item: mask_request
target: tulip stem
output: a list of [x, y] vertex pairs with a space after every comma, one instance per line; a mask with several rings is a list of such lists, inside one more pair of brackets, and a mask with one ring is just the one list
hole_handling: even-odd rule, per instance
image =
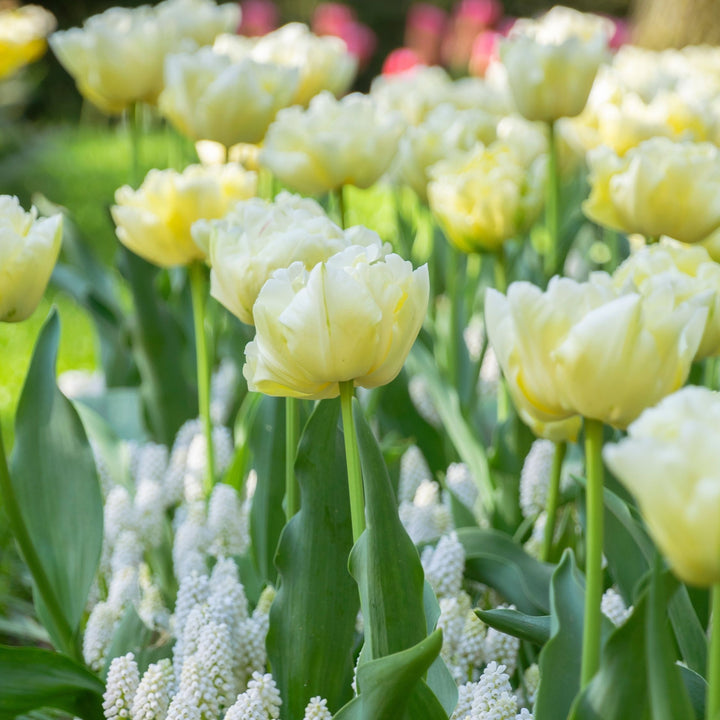
[[548, 279], [556, 273], [558, 261], [559, 240], [560, 181], [558, 167], [556, 130], [554, 121], [549, 121], [548, 126], [548, 169], [546, 207], [546, 227], [548, 234], [548, 241], [544, 261], [545, 274]]
[[354, 384], [352, 380], [339, 383], [347, 468], [353, 538], [355, 544], [365, 528], [364, 493], [362, 475], [352, 405], [354, 394]]
[[546, 521], [543, 540], [541, 559], [546, 562], [549, 562], [553, 544], [554, 534], [559, 496], [560, 485], [562, 466], [565, 456], [567, 448], [566, 442], [556, 442], [551, 473], [546, 509]]
[[189, 274], [191, 290], [194, 324], [197, 367], [198, 405], [206, 442], [206, 471], [204, 487], [206, 496], [212, 491], [215, 479], [214, 448], [212, 436], [212, 422], [210, 414], [210, 366], [207, 339], [205, 329], [206, 299], [206, 285], [204, 268], [202, 262], [192, 262], [189, 267]]
[[344, 230], [346, 227], [346, 215], [345, 198], [344, 196], [345, 192], [345, 187], [346, 186], [342, 185], [335, 190], [335, 194], [340, 227]]
[[507, 282], [506, 263], [504, 246], [501, 246], [493, 255], [493, 263], [495, 289], [504, 294], [507, 292]]
[[141, 144], [142, 132], [141, 119], [142, 107], [140, 103], [136, 103], [131, 106], [127, 112], [127, 119], [131, 149], [131, 184], [134, 189], [138, 188], [142, 181], [141, 160]]
[[286, 519], [289, 520], [299, 510], [298, 489], [294, 471], [299, 431], [299, 410], [298, 399], [291, 397], [286, 397], [285, 401], [286, 421], [286, 438], [285, 477], [286, 481], [285, 504]]
[[36, 550], [24, 521], [11, 481], [2, 438], [2, 429], [0, 426], [0, 492], [11, 529], [31, 574], [39, 595], [47, 609], [59, 638], [61, 645], [58, 649], [76, 660], [81, 661], [81, 655], [77, 639], [64, 613]]
[[707, 678], [708, 686], [706, 708], [706, 720], [717, 720], [720, 716], [720, 583], [716, 583], [711, 589], [712, 605], [711, 625], [712, 623], [708, 661]]
[[603, 425], [601, 421], [585, 418], [586, 493], [586, 583], [581, 676], [581, 686], [585, 687], [595, 674], [599, 666], [600, 656], [601, 607], [602, 589], [603, 514], [603, 468], [602, 461]]

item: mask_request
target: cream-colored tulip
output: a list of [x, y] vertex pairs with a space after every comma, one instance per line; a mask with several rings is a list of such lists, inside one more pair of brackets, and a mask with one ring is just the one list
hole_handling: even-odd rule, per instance
[[33, 206], [29, 212], [25, 212], [16, 197], [2, 195], [0, 199], [0, 322], [17, 322], [27, 319], [35, 310], [43, 296], [60, 251], [62, 232], [62, 216], [58, 214], [47, 218], [38, 219], [36, 210]]
[[627, 233], [639, 233], [648, 237], [666, 235], [682, 242], [693, 243], [706, 239], [720, 224], [720, 149], [709, 143], [676, 142], [665, 138], [654, 138], [643, 142], [621, 158], [608, 148], [599, 147], [588, 154], [590, 173], [591, 194], [583, 204], [583, 210], [590, 219], [602, 225]]
[[491, 288], [486, 295], [485, 314], [489, 341], [494, 349], [516, 407], [539, 422], [553, 422], [579, 415], [623, 429], [646, 408], [680, 387], [686, 379], [704, 331], [708, 308], [692, 302], [677, 304], [670, 285], [658, 287], [649, 295], [618, 291], [607, 273], [597, 273], [585, 284], [565, 278], [553, 278], [545, 292], [530, 283], [516, 282], [510, 286], [507, 297]]
[[168, 0], [154, 7], [144, 5], [133, 9], [115, 7], [87, 19], [82, 27], [54, 33], [50, 39], [50, 44], [59, 61], [74, 78], [81, 94], [104, 112], [117, 115], [136, 102], [155, 103], [163, 85], [163, 63], [167, 54], [178, 50], [187, 43], [203, 45], [212, 42], [217, 33], [235, 28], [239, 17], [237, 4], [218, 6], [208, 0]]
[[38, 5], [26, 5], [21, 7], [12, 7], [0, 11], [0, 78], [5, 78], [18, 70], [22, 67], [40, 58], [45, 52], [47, 46], [46, 39], [47, 35], [54, 30], [56, 24], [55, 17], [48, 11]]
[[303, 194], [312, 195], [324, 193], [348, 185], [367, 188], [374, 184], [387, 170], [395, 155], [404, 125], [398, 115], [382, 113], [370, 97], [355, 92], [338, 101], [330, 92], [324, 92], [313, 98], [307, 110], [297, 106], [281, 110], [268, 131], [260, 157], [260, 163], [271, 170], [282, 183]]
[[136, 254], [161, 267], [178, 266], [205, 259], [205, 251], [192, 240], [191, 227], [196, 220], [221, 218], [238, 202], [254, 196], [257, 184], [257, 175], [234, 164], [218, 166], [190, 166], [180, 173], [174, 170], [151, 170], [137, 191], [126, 185], [117, 190], [115, 196], [116, 205], [111, 210], [119, 240]]
[[256, 328], [256, 338], [246, 347], [246, 363], [243, 370], [250, 389], [272, 395], [317, 399], [335, 397], [339, 394], [339, 382], [354, 381], [354, 385], [371, 388], [389, 383], [398, 375], [422, 325], [427, 309], [429, 290], [427, 265], [413, 271], [411, 263], [394, 254], [384, 256], [377, 244], [368, 247], [354, 246], [346, 249], [308, 271], [300, 261], [275, 272], [262, 288], [253, 309]]
[[319, 92], [328, 91], [338, 97], [347, 92], [355, 78], [357, 70], [357, 60], [348, 50], [344, 40], [334, 36], [315, 36], [303, 23], [290, 23], [258, 39], [252, 51], [252, 57], [261, 62], [270, 62], [298, 69], [300, 76], [300, 81], [293, 102], [306, 106]]
[[344, 231], [329, 219], [315, 201], [283, 192], [270, 203], [258, 198], [239, 203], [222, 220], [200, 221], [193, 226], [193, 236], [198, 244], [208, 248], [208, 256], [211, 266], [211, 294], [244, 323], [253, 324], [253, 307], [262, 287], [275, 270], [288, 267], [294, 262], [301, 262], [309, 270], [350, 245], [377, 245], [382, 248], [382, 242], [375, 232], [359, 227]]
[[229, 147], [238, 143], [260, 143], [279, 109], [290, 105], [298, 83], [298, 74], [296, 70], [271, 64], [261, 64], [247, 57], [237, 62], [207, 47], [193, 52], [168, 55], [165, 66], [165, 86], [158, 100], [159, 110], [182, 133], [195, 140], [212, 140]]
[[584, 108], [599, 67], [608, 58], [607, 44], [612, 31], [612, 24], [604, 19], [559, 6], [555, 6], [538, 21], [518, 21], [513, 27], [508, 39], [500, 44], [500, 56], [507, 71], [509, 83], [518, 111], [529, 120], [551, 122], [562, 117], [577, 116]]
[[628, 436], [617, 444], [605, 446], [603, 456], [609, 468], [636, 498], [651, 535], [673, 570], [684, 582], [705, 587], [720, 582], [720, 446], [717, 440], [717, 429], [720, 424], [720, 394], [704, 388], [689, 386], [662, 400], [656, 407], [646, 410], [628, 429]]
[[621, 288], [631, 284], [643, 294], [652, 293], [659, 284], [666, 284], [671, 287], [677, 303], [695, 302], [709, 309], [705, 330], [696, 355], [697, 360], [720, 354], [720, 265], [714, 262], [705, 248], [698, 245], [688, 246], [665, 238], [661, 243], [644, 247], [631, 255], [612, 275], [617, 286]]
[[429, 203], [433, 213], [439, 220], [449, 240], [463, 252], [496, 251], [503, 243], [529, 228], [538, 217], [543, 207], [546, 156], [540, 156], [528, 163], [507, 143], [499, 141], [487, 148], [479, 144], [469, 152], [438, 163], [430, 169], [431, 181], [428, 186]]

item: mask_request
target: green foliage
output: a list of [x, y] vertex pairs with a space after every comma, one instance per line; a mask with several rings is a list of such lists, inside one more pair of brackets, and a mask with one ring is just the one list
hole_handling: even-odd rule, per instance
[[282, 696], [281, 717], [290, 720], [301, 717], [309, 699], [318, 695], [327, 699], [329, 708], [333, 713], [350, 699], [354, 661], [355, 625], [359, 604], [357, 586], [347, 570], [347, 563], [352, 544], [352, 532], [343, 440], [338, 428], [339, 400], [326, 400], [319, 403], [307, 424], [300, 442], [295, 468], [301, 495], [300, 511], [284, 527], [275, 559], [281, 585], [270, 610], [270, 625], [266, 643], [270, 663]]
[[81, 665], [62, 655], [44, 649], [0, 646], [0, 720], [12, 720], [18, 715], [42, 708], [52, 708], [86, 720], [103, 720], [102, 699], [104, 684]]
[[[92, 452], [77, 411], [55, 386], [55, 372], [60, 331], [57, 313], [52, 313], [41, 331], [19, 404], [16, 423], [16, 441], [11, 463], [11, 481], [20, 517], [14, 519], [26, 528], [30, 544], [22, 548], [36, 583], [35, 601], [39, 616], [57, 648], [72, 656], [77, 655], [76, 638], [88, 594], [99, 560], [103, 534], [103, 505]], [[15, 509], [8, 505], [8, 513]]]

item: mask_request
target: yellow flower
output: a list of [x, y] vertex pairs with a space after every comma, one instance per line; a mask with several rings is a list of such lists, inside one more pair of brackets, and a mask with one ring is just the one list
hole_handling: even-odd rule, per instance
[[115, 194], [116, 205], [111, 208], [118, 238], [128, 248], [145, 259], [161, 267], [186, 265], [196, 260], [205, 260], [205, 251], [192, 240], [191, 227], [196, 220], [221, 218], [239, 201], [252, 197], [256, 191], [257, 179], [255, 173], [246, 171], [236, 164], [218, 166], [189, 166], [182, 174], [172, 170], [151, 170], [137, 191], [128, 186], [121, 187]]
[[308, 271], [300, 261], [275, 272], [262, 288], [253, 309], [257, 337], [246, 347], [246, 363], [243, 371], [250, 389], [273, 395], [318, 399], [336, 397], [339, 393], [338, 382], [354, 380], [355, 385], [371, 388], [390, 383], [400, 371], [424, 320], [428, 304], [429, 286], [427, 265], [413, 271], [411, 263], [394, 254], [383, 257], [377, 244], [369, 247], [352, 246]]
[[4, 195], [0, 197], [0, 322], [18, 322], [26, 319], [32, 314], [41, 300], [60, 251], [62, 232], [62, 216], [58, 214], [47, 218], [37, 219], [37, 212], [34, 207], [27, 213], [22, 209], [17, 198]]
[[704, 388], [689, 386], [666, 398], [655, 407], [644, 412], [628, 429], [628, 437], [617, 444], [604, 447], [604, 458], [608, 466], [636, 498], [651, 535], [677, 575], [686, 583], [707, 587], [720, 581], [720, 446], [717, 440], [717, 428], [720, 423], [720, 394]]
[[516, 282], [510, 286], [507, 297], [491, 288], [486, 295], [485, 312], [488, 337], [507, 381], [511, 397], [520, 412], [542, 423], [553, 422], [579, 415], [624, 428], [646, 408], [680, 387], [686, 379], [705, 327], [707, 308], [690, 302], [677, 305], [670, 286], [659, 286], [652, 294], [623, 293], [614, 288], [609, 274], [597, 273], [585, 284], [565, 278], [553, 278], [545, 292], [530, 283]]
[[695, 358], [697, 360], [720, 354], [720, 265], [716, 264], [705, 249], [699, 245], [689, 246], [665, 238], [661, 243], [644, 247], [631, 255], [615, 272], [613, 276], [616, 285], [621, 288], [630, 283], [643, 294], [652, 293], [659, 284], [665, 284], [671, 287], [677, 304], [690, 301], [709, 309], [705, 330]]
[[50, 12], [39, 6], [33, 5], [24, 6], [0, 11], [0, 78], [5, 78], [24, 66], [40, 58], [46, 52], [46, 37], [55, 27], [55, 18]]
[[199, 221], [191, 229], [196, 243], [207, 248], [211, 267], [211, 294], [246, 324], [254, 324], [252, 310], [260, 290], [275, 270], [288, 267], [294, 262], [301, 262], [309, 270], [350, 245], [377, 245], [382, 248], [382, 242], [375, 232], [359, 227], [344, 231], [328, 218], [320, 206], [313, 200], [282, 192], [270, 203], [256, 198], [240, 203], [221, 220]]
[[488, 148], [478, 145], [469, 152], [438, 163], [430, 169], [432, 179], [428, 186], [429, 204], [451, 242], [463, 252], [496, 251], [504, 242], [529, 228], [538, 217], [543, 206], [546, 165], [545, 156], [539, 156], [527, 163], [506, 142], [498, 141]]
[[692, 243], [704, 240], [720, 225], [720, 149], [709, 143], [674, 142], [666, 138], [659, 137], [642, 142], [621, 158], [608, 148], [599, 147], [589, 153], [591, 194], [583, 204], [583, 210], [590, 219], [600, 224], [627, 233], [639, 233], [647, 237], [669, 236], [682, 242]]
[[301, 193], [309, 195], [320, 194], [349, 184], [366, 189], [374, 184], [388, 168], [396, 152], [403, 124], [398, 115], [382, 113], [370, 97], [357, 93], [353, 93], [338, 101], [327, 91], [314, 97], [307, 110], [297, 106], [281, 110], [268, 130], [259, 163], [271, 170], [282, 183]]
[[298, 74], [296, 70], [271, 64], [262, 64], [248, 58], [235, 62], [227, 56], [216, 53], [210, 48], [202, 48], [194, 52], [169, 55], [165, 65], [165, 86], [158, 100], [160, 112], [172, 122], [180, 132], [195, 140], [212, 140], [229, 147], [238, 143], [256, 143], [261, 141], [278, 111], [291, 103], [298, 81]]
[[563, 117], [577, 116], [585, 106], [599, 66], [607, 58], [607, 43], [612, 30], [612, 24], [600, 17], [556, 6], [537, 21], [518, 21], [513, 28], [508, 40], [500, 44], [500, 56], [507, 71], [509, 84], [519, 112], [529, 120], [550, 122]]
[[87, 19], [82, 27], [54, 33], [50, 39], [50, 44], [59, 61], [74, 78], [81, 94], [104, 112], [117, 115], [134, 103], [140, 102], [155, 103], [163, 85], [163, 64], [167, 53], [179, 50], [184, 43], [209, 44], [219, 33], [235, 28], [239, 17], [238, 7], [234, 4], [219, 6], [209, 0], [167, 0], [154, 7], [145, 5], [130, 9], [115, 7]]

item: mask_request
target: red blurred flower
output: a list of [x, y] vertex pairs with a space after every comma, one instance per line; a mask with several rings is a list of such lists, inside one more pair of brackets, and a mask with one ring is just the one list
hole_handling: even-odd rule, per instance
[[447, 24], [447, 14], [442, 9], [428, 3], [416, 3], [411, 6], [407, 15], [405, 33], [405, 46], [414, 50], [423, 60], [427, 64], [434, 64], [439, 61], [442, 38]]
[[311, 27], [314, 33], [318, 35], [330, 35], [338, 37], [345, 41], [349, 52], [357, 58], [360, 70], [367, 65], [375, 50], [377, 43], [376, 35], [369, 26], [358, 21], [354, 9], [341, 3], [327, 2], [318, 4], [314, 12]]
[[486, 30], [478, 34], [473, 44], [469, 64], [469, 71], [472, 75], [479, 76], [484, 76], [487, 69], [491, 62], [499, 59], [499, 44], [502, 34], [498, 32], [490, 30]]
[[412, 48], [402, 47], [394, 50], [389, 53], [384, 62], [381, 71], [383, 75], [394, 75], [403, 73], [411, 70], [416, 67], [424, 64], [422, 59]]

